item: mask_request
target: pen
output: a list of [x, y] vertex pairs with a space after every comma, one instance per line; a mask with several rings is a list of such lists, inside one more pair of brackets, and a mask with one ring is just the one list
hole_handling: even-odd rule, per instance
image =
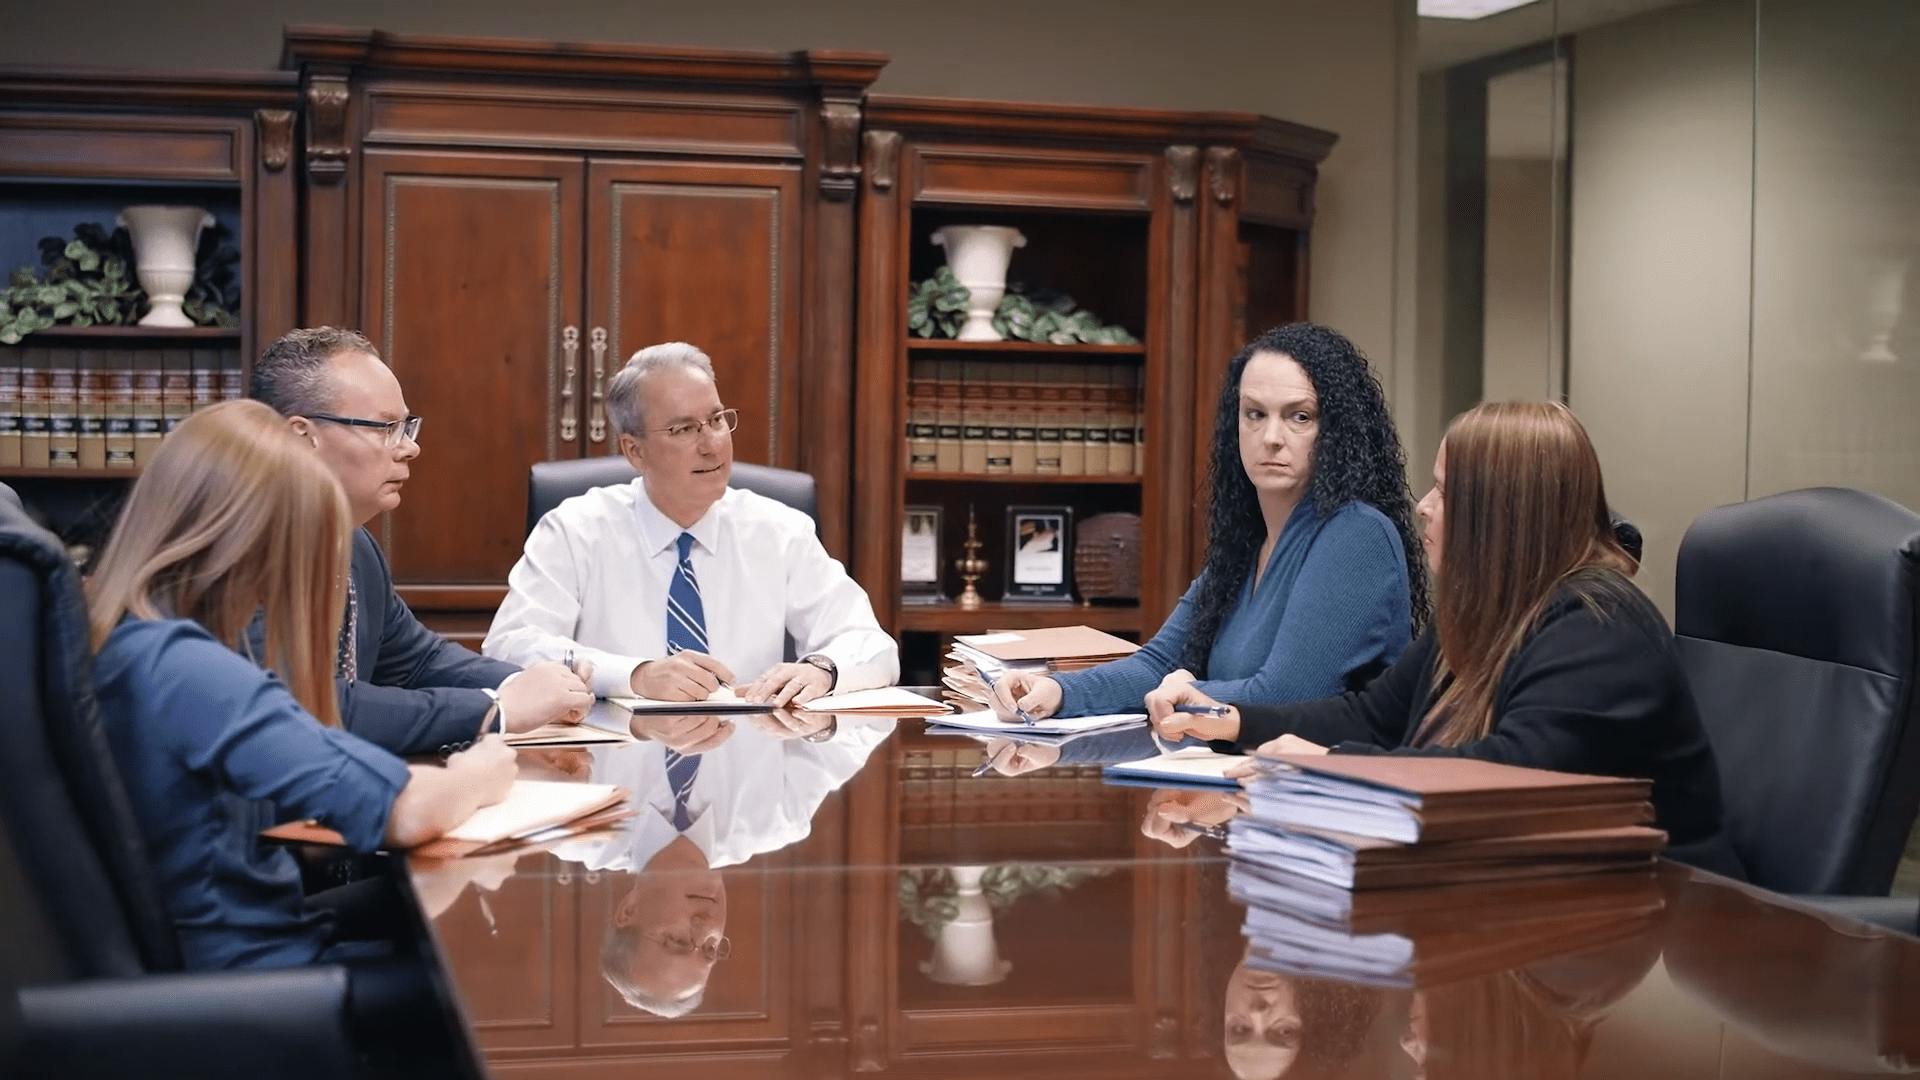
[[982, 777], [993, 768], [997, 753], [993, 752], [989, 752], [978, 766], [972, 771], [970, 775], [975, 778]]
[[578, 671], [575, 661], [575, 655], [572, 649], [566, 651], [563, 662], [564, 666], [571, 672], [578, 675]]
[[[668, 648], [668, 652], [669, 656], [676, 655], [681, 652], [688, 651], [684, 647], [674, 643], [669, 643]], [[722, 687], [731, 687], [730, 683], [716, 677], [716, 683]]]
[[1225, 718], [1229, 713], [1232, 706], [1218, 705], [1179, 704], [1172, 708], [1175, 713], [1204, 716], [1218, 718]]
[[1222, 826], [1214, 825], [1206, 825], [1189, 821], [1174, 821], [1169, 823], [1177, 828], [1219, 840], [1226, 840], [1228, 831]]

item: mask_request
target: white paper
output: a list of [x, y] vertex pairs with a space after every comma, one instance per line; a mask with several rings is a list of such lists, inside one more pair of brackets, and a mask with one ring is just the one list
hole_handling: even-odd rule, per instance
[[861, 711], [879, 713], [897, 709], [908, 715], [945, 711], [940, 702], [909, 690], [897, 687], [882, 687], [819, 697], [801, 706], [801, 711], [822, 712], [838, 712]]
[[715, 712], [771, 712], [775, 707], [767, 703], [752, 703], [740, 698], [731, 686], [719, 686], [702, 701], [667, 701], [636, 696], [609, 696], [606, 700], [634, 712], [680, 713]]
[[1047, 718], [1030, 725], [1014, 720], [1001, 720], [992, 709], [933, 718], [928, 724], [993, 733], [1019, 733], [1064, 734], [1138, 726], [1147, 723], [1146, 714], [1113, 714], [1066, 718]]
[[1003, 632], [999, 633], [972, 635], [956, 635], [954, 641], [976, 648], [995, 645], [1007, 644], [1023, 640], [1023, 635], [1015, 632]]
[[1216, 753], [1206, 747], [1183, 747], [1173, 752], [1139, 760], [1111, 765], [1110, 770], [1130, 776], [1171, 778], [1191, 782], [1216, 783], [1223, 787], [1238, 787], [1238, 780], [1226, 778], [1226, 770], [1249, 761], [1246, 757]]
[[618, 790], [615, 785], [521, 780], [516, 780], [504, 801], [480, 809], [464, 822], [446, 834], [453, 839], [481, 843], [491, 843], [541, 830], [576, 819], [604, 804]]

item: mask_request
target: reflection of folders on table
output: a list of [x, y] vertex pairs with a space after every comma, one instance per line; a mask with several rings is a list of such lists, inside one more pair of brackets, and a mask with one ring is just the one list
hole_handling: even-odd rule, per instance
[[1419, 986], [1477, 977], [1631, 937], [1651, 928], [1665, 904], [1653, 873], [1634, 872], [1544, 881], [1508, 882], [1351, 894], [1352, 907], [1343, 915], [1329, 919], [1324, 901], [1311, 895], [1315, 886], [1237, 862], [1229, 871], [1229, 889], [1248, 909], [1243, 931], [1249, 942], [1249, 963], [1256, 967], [1386, 986]]
[[1322, 830], [1270, 830], [1250, 821], [1236, 820], [1229, 834], [1229, 852], [1236, 857], [1340, 888], [1365, 889], [1574, 875], [1618, 869], [1628, 865], [1649, 866], [1665, 844], [1665, 832], [1640, 826], [1507, 836], [1439, 843], [1407, 844]]
[[[602, 827], [628, 816], [627, 791], [615, 785], [516, 780], [503, 801], [481, 809], [447, 834], [412, 850], [412, 854], [438, 858], [451, 858], [550, 840]], [[263, 835], [275, 839], [298, 842], [341, 844], [340, 834], [314, 822], [296, 822], [266, 830]]]

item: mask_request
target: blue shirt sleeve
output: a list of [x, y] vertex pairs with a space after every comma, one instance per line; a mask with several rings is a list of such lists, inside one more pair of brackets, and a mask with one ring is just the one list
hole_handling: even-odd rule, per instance
[[1062, 687], [1062, 702], [1057, 714], [1066, 717], [1141, 711], [1144, 696], [1153, 690], [1167, 674], [1180, 667], [1193, 619], [1192, 602], [1200, 583], [1197, 578], [1183, 595], [1158, 633], [1132, 655], [1078, 672], [1063, 673], [1050, 676]]
[[1405, 560], [1399, 538], [1386, 518], [1355, 504], [1332, 515], [1315, 536], [1291, 590], [1264, 663], [1256, 674], [1236, 680], [1199, 680], [1195, 687], [1216, 700], [1255, 703], [1291, 703], [1345, 693], [1348, 673], [1369, 667], [1385, 668], [1407, 648], [1411, 631], [1410, 599]]
[[341, 833], [349, 847], [366, 852], [381, 846], [393, 804], [410, 777], [401, 759], [344, 731], [325, 728], [303, 709], [282, 683], [206, 635], [173, 631], [182, 635], [163, 649], [164, 661], [150, 685], [150, 714], [164, 719], [163, 746], [188, 768], [214, 775], [238, 796], [272, 803], [281, 820], [315, 819]]

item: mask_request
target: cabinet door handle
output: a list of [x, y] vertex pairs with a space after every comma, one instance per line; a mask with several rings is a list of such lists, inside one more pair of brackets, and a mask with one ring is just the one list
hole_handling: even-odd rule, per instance
[[574, 407], [575, 387], [578, 371], [579, 333], [577, 326], [569, 325], [564, 328], [561, 345], [564, 361], [564, 372], [560, 385], [558, 420], [558, 436], [561, 441], [571, 442], [576, 439], [578, 422]]
[[589, 440], [594, 443], [603, 443], [606, 437], [605, 380], [605, 363], [608, 346], [608, 333], [603, 327], [593, 327], [590, 336], [590, 350], [592, 361], [592, 381], [589, 429]]

